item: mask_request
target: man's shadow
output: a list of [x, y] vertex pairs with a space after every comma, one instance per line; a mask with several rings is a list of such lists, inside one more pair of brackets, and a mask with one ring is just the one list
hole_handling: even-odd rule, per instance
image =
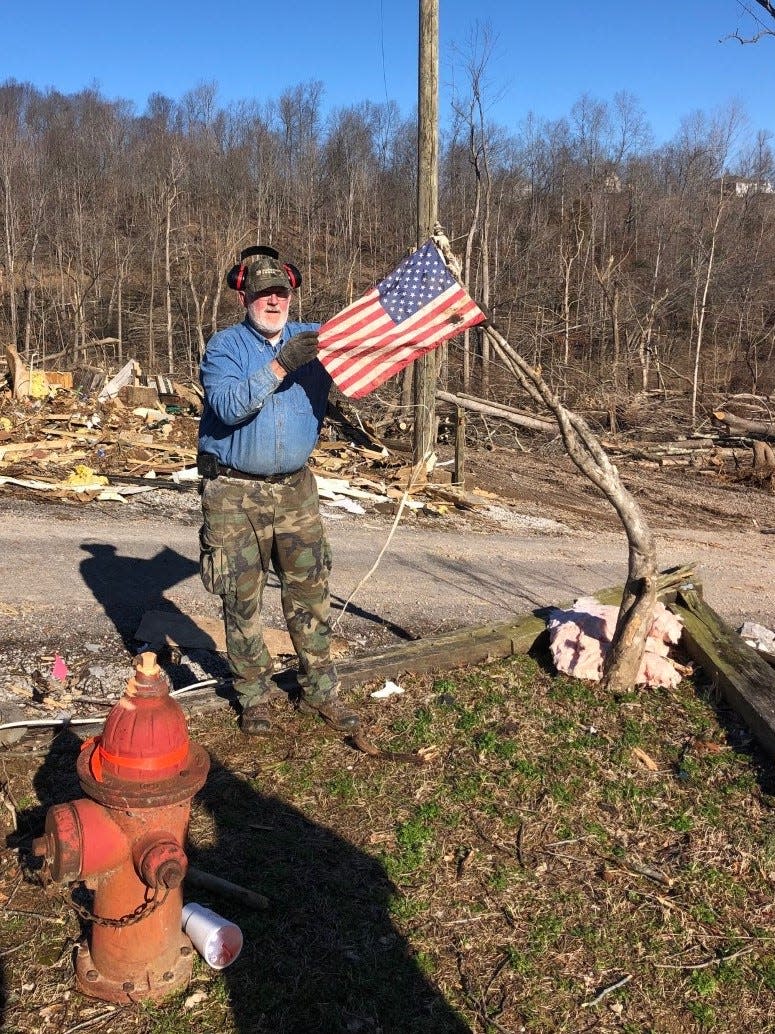
[[[83, 543], [80, 548], [88, 554], [79, 564], [82, 579], [115, 627], [129, 653], [133, 655], [140, 649], [149, 649], [166, 659], [174, 669], [175, 681], [179, 685], [196, 681], [197, 677], [177, 653], [186, 653], [195, 657], [206, 673], [222, 683], [230, 681], [229, 667], [218, 653], [215, 640], [165, 596], [166, 591], [199, 572], [199, 563], [165, 546], [149, 559], [118, 554], [115, 545], [107, 543]], [[145, 614], [150, 611], [165, 612], [162, 616], [154, 613], [148, 623], [149, 635], [141, 644], [136, 638]], [[185, 648], [187, 644], [199, 644], [195, 650]], [[181, 651], [170, 645], [174, 642], [182, 645]]]
[[80, 562], [79, 568], [82, 578], [115, 627], [128, 649], [133, 652], [134, 634], [146, 609], [164, 607], [179, 615], [180, 611], [164, 597], [166, 591], [198, 572], [198, 563], [165, 546], [151, 559], [118, 554], [115, 545], [106, 543], [83, 543], [80, 548], [89, 555]]
[[411, 947], [391, 920], [391, 908], [400, 907], [400, 896], [381, 863], [279, 799], [259, 792], [212, 756], [210, 774], [197, 800], [211, 815], [216, 838], [209, 847], [189, 847], [190, 864], [267, 896], [269, 907], [257, 912], [191, 887], [185, 899], [198, 901], [238, 923], [244, 934], [242, 955], [221, 974], [228, 988], [235, 1028], [242, 1034], [335, 1034], [347, 1032], [405, 1034], [467, 1034], [470, 1029], [423, 973]]
[[[241, 926], [245, 946], [236, 961], [220, 973], [228, 992], [235, 1030], [242, 1034], [417, 1034], [470, 1034], [470, 1029], [423, 973], [411, 947], [392, 921], [390, 908], [400, 907], [401, 898], [381, 863], [279, 799], [262, 793], [211, 755], [210, 773], [196, 800], [210, 821], [206, 846], [185, 845], [191, 865], [267, 896], [268, 908], [257, 912], [186, 883], [183, 900], [202, 903]], [[40, 804], [22, 814], [13, 845], [28, 853], [32, 838], [42, 833], [47, 808], [83, 796], [74, 767], [82, 740], [67, 729], [55, 738], [33, 781]], [[28, 855], [25, 863], [34, 871], [40, 864]], [[180, 1007], [175, 999], [166, 1008], [176, 1011]]]

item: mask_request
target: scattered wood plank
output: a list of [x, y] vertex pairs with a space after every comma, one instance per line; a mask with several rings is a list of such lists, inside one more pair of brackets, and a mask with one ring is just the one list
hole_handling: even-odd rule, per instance
[[195, 459], [197, 450], [167, 442], [159, 443], [154, 440], [152, 435], [139, 433], [119, 433], [117, 440], [118, 444], [128, 446], [134, 446], [153, 451], [166, 453], [170, 456], [177, 456]]
[[127, 406], [131, 408], [142, 406], [152, 408], [158, 408], [160, 404], [159, 394], [156, 387], [132, 384], [128, 384], [120, 388], [117, 394], [119, 399]]
[[554, 434], [557, 430], [556, 422], [522, 414], [504, 405], [474, 398], [466, 395], [456, 395], [440, 390], [436, 390], [436, 399], [450, 403], [457, 407], [471, 410], [486, 415], [497, 417], [515, 425], [531, 430]]
[[730, 705], [742, 718], [755, 737], [771, 755], [775, 755], [775, 672], [758, 652], [747, 644], [702, 598], [694, 588], [684, 586], [679, 589], [676, 598], [668, 607], [684, 622], [683, 642], [692, 659], [714, 678]]
[[59, 387], [68, 390], [73, 389], [73, 373], [69, 371], [57, 371], [45, 370], [46, 379], [51, 386]]
[[423, 494], [433, 500], [441, 501], [453, 505], [457, 508], [465, 510], [474, 510], [479, 507], [487, 506], [495, 496], [491, 495], [487, 498], [482, 494], [467, 492], [463, 489], [455, 486], [429, 482], [421, 487]]
[[49, 440], [44, 439], [36, 442], [12, 443], [0, 447], [0, 461], [22, 456], [32, 453], [43, 452], [51, 452], [70, 449], [73, 443], [69, 438], [62, 437]]

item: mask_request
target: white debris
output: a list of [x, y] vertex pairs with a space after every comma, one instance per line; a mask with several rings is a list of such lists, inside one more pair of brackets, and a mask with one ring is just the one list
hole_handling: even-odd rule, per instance
[[136, 360], [130, 359], [125, 365], [104, 387], [98, 396], [98, 401], [103, 402], [109, 399], [117, 396], [122, 387], [134, 384]]
[[405, 692], [404, 688], [389, 680], [387, 680], [383, 688], [375, 691], [370, 694], [373, 699], [385, 699], [395, 695], [399, 695]]
[[738, 632], [745, 642], [757, 650], [769, 653], [775, 653], [775, 631], [754, 622], [745, 621]]

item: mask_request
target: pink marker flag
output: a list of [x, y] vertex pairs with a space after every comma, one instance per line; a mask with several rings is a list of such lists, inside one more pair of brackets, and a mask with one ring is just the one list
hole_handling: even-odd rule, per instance
[[406, 258], [377, 286], [324, 324], [319, 331], [320, 348], [318, 357], [344, 395], [355, 398], [363, 397], [410, 363], [467, 329], [484, 321], [486, 317], [452, 274], [434, 240], [428, 240], [423, 246]]

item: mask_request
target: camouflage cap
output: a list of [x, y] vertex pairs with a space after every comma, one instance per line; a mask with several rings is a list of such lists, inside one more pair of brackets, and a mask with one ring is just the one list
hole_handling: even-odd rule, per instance
[[285, 267], [274, 257], [267, 255], [259, 255], [255, 260], [247, 266], [242, 283], [242, 289], [249, 293], [257, 293], [271, 288], [290, 290], [292, 285]]

